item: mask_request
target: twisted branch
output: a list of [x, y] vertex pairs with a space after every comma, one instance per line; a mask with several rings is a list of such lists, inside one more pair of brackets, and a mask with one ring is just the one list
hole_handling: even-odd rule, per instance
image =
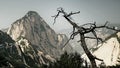
[[[97, 41], [97, 46], [99, 41], [103, 42], [103, 40], [101, 38], [97, 37], [96, 31], [94, 30], [101, 28], [105, 28], [110, 30], [114, 30], [115, 31], [120, 32], [120, 30], [115, 28], [116, 27], [111, 27], [107, 26], [108, 22], [107, 20], [105, 24], [101, 26], [97, 26], [96, 23], [97, 22], [84, 24], [80, 26], [79, 26], [74, 22], [71, 20], [71, 17], [72, 15], [80, 13], [80, 11], [76, 12], [72, 13], [74, 12], [72, 12], [68, 14], [62, 9], [64, 8], [60, 8], [56, 10], [58, 11], [57, 15], [54, 16], [54, 22], [55, 24], [56, 20], [60, 14], [60, 13], [64, 15], [63, 16], [73, 27], [73, 32], [70, 37], [69, 39], [65, 44], [62, 48], [63, 48], [67, 45], [66, 44], [68, 44], [70, 40], [74, 39], [75, 36], [79, 34], [80, 36], [80, 41], [82, 45], [81, 45], [83, 48], [86, 54], [90, 60], [91, 63], [93, 68], [96, 68], [97, 67], [95, 61], [95, 59], [102, 61], [104, 60], [102, 60], [98, 58], [97, 58], [91, 54], [92, 53], [88, 50], [85, 40], [85, 38], [94, 39], [98, 40]], [[87, 33], [91, 33], [95, 36], [93, 37], [85, 37], [85, 34], [89, 34]], [[89, 25], [91, 26], [89, 28], [84, 26]], [[77, 29], [76, 33], [75, 30], [75, 29]]]

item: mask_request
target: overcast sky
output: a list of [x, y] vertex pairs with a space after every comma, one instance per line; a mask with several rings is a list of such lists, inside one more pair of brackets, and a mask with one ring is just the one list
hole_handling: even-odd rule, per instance
[[57, 31], [62, 29], [66, 29], [71, 27], [71, 25], [63, 18], [62, 17], [62, 16], [58, 18], [56, 23], [53, 27], [52, 23], [53, 25], [53, 18], [51, 16], [55, 15], [57, 13], [56, 10], [58, 7], [62, 7], [66, 10], [65, 11], [69, 12], [74, 11], [80, 11], [81, 13], [77, 15], [74, 15], [73, 18], [75, 21], [76, 22], [80, 25], [84, 24], [82, 23], [92, 22], [96, 21], [98, 23], [105, 23], [103, 22], [108, 21], [112, 23], [120, 23], [120, 0], [0, 0], [0, 29], [3, 28], [9, 27], [10, 25], [18, 19], [24, 16], [27, 12], [33, 10], [31, 11], [35, 11], [38, 12], [41, 17], [43, 17], [43, 18], [51, 27]]

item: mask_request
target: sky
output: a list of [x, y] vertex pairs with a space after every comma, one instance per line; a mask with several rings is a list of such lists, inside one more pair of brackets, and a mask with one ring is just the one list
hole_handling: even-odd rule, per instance
[[0, 29], [3, 28], [10, 27], [10, 25], [18, 19], [19, 19], [25, 15], [28, 11], [36, 11], [47, 23], [48, 24], [56, 31], [63, 30], [61, 29], [66, 29], [72, 27], [62, 16], [62, 15], [59, 17], [58, 18], [54, 26], [53, 23], [53, 18], [50, 16], [55, 16], [53, 15], [57, 14], [57, 8], [62, 7], [63, 7], [65, 11], [69, 13], [69, 12], [74, 11], [72, 12], [80, 11], [80, 14], [78, 14], [71, 17], [75, 20], [74, 21], [79, 25], [83, 25], [82, 24], [96, 21], [96, 23], [106, 23], [104, 22], [109, 21], [111, 23], [120, 23], [120, 0], [0, 0]]

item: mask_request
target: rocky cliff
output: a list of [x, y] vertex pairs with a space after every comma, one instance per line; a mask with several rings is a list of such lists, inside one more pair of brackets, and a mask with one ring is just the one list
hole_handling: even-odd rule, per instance
[[59, 35], [55, 33], [56, 32], [52, 29], [50, 27], [42, 18], [43, 17], [40, 17], [38, 13], [34, 11], [29, 11], [25, 16], [18, 20], [13, 23], [9, 29], [7, 33], [11, 36], [13, 40], [18, 41], [19, 41], [21, 37], [22, 37], [29, 41], [30, 44], [36, 49], [44, 53], [45, 54], [47, 54], [54, 58], [59, 57], [61, 53], [62, 54], [65, 51], [69, 52], [73, 51], [72, 47], [68, 44], [65, 48], [61, 48], [66, 42], [67, 41], [67, 37], [65, 35], [59, 34]]
[[50, 55], [45, 54], [42, 52], [34, 48], [29, 42], [29, 41], [24, 38], [20, 37], [22, 38], [18, 39], [20, 40], [15, 42], [8, 34], [1, 31], [0, 32], [0, 67], [11, 68], [37, 68], [41, 67], [42, 64], [49, 64], [47, 63], [55, 61], [55, 59], [51, 57], [50, 56]]

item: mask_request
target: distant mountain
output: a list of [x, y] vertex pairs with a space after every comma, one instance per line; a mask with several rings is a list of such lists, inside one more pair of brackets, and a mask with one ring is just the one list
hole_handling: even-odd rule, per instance
[[[99, 44], [97, 47], [93, 47], [91, 50], [91, 51], [95, 57], [96, 56], [98, 58], [103, 60], [104, 61], [100, 61], [96, 60], [97, 65], [99, 65], [103, 64], [107, 66], [112, 66], [119, 65], [120, 63], [120, 32], [116, 33], [111, 35], [112, 36], [107, 37], [104, 43], [103, 44]], [[89, 62], [89, 61], [86, 55], [84, 54], [81, 56], [84, 58]]]
[[[14, 41], [15, 39], [16, 44], [19, 45], [20, 45], [21, 51], [24, 53], [28, 52], [29, 56], [33, 57], [35, 55], [33, 54], [32, 56], [31, 52], [29, 55], [29, 49], [36, 52], [35, 54], [38, 54], [35, 56], [39, 56], [40, 60], [43, 60], [41, 61], [39, 62], [41, 63], [46, 63], [45, 58], [50, 61], [52, 61], [56, 59], [54, 58], [59, 58], [61, 54], [63, 54], [66, 50], [69, 54], [70, 53], [74, 51], [70, 44], [69, 43], [63, 48], [64, 45], [67, 41], [68, 40], [66, 35], [62, 34], [56, 34], [56, 32], [52, 29], [50, 27], [40, 16], [37, 12], [33, 11], [29, 11], [25, 16], [14, 22], [8, 30], [7, 34], [9, 34]], [[42, 56], [44, 57], [41, 57]]]

